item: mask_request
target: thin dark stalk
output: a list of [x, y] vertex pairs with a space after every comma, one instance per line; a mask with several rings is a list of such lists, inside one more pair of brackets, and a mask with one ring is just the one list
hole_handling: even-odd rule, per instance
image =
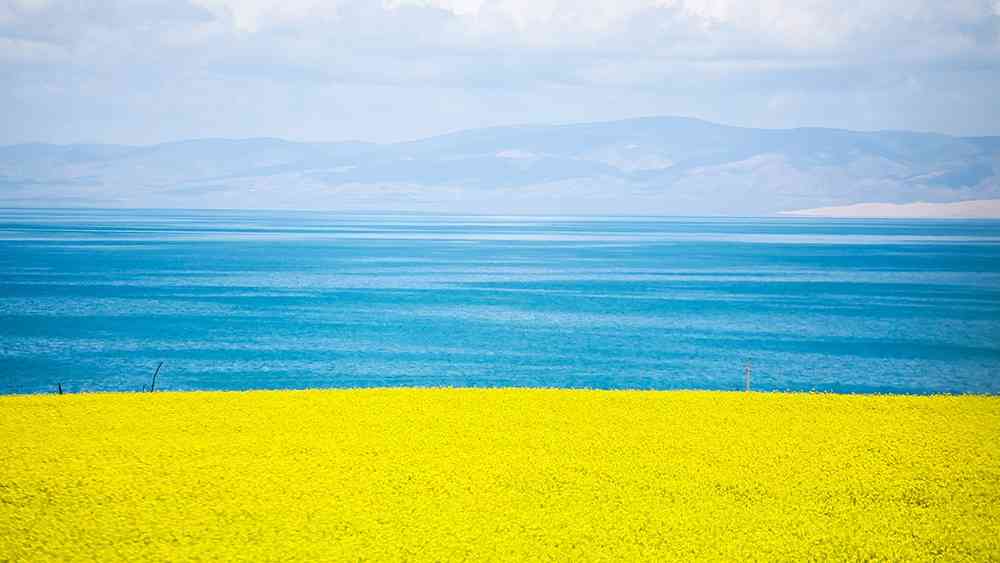
[[163, 364], [162, 360], [157, 367], [153, 375], [151, 386], [150, 385], [149, 391], [151, 392], [155, 391], [155, 387], [158, 374]]

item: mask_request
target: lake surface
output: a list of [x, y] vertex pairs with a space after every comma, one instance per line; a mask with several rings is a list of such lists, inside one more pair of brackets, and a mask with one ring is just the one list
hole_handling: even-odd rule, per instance
[[296, 212], [0, 210], [0, 393], [53, 392], [60, 382], [66, 391], [137, 390], [148, 383], [157, 363], [164, 362], [157, 387], [167, 390], [387, 386], [491, 386], [739, 389], [749, 360], [754, 389], [916, 393], [1000, 391], [1000, 222], [794, 219], [617, 218], [348, 215]]

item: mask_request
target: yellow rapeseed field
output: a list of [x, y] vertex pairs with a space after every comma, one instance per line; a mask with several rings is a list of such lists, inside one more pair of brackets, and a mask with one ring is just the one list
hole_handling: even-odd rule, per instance
[[619, 392], [554, 390], [384, 389], [286, 392], [111, 394], [0, 397], [0, 560], [179, 561], [197, 559], [266, 561], [506, 559], [510, 560], [726, 560], [755, 559], [1000, 560], [1000, 398], [971, 396], [930, 397], [700, 392]]

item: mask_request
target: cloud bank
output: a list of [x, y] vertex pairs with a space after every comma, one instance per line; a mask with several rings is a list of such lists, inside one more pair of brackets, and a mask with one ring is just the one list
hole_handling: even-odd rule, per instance
[[1000, 89], [1000, 3], [995, 0], [888, 0], [880, 3], [849, 0], [767, 0], [756, 2], [721, 0], [383, 0], [193, 0], [186, 2], [159, 0], [3, 0], [0, 5], [0, 103], [5, 114], [0, 143], [29, 141], [150, 143], [179, 138], [276, 136], [305, 140], [361, 139], [392, 142], [470, 127], [527, 122], [568, 122], [680, 113], [743, 126], [781, 127], [811, 125], [864, 129], [916, 129], [961, 134], [996, 134], [1000, 127], [994, 96]]

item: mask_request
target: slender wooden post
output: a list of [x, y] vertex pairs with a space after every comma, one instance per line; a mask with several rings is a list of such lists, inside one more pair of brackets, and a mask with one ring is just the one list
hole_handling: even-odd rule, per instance
[[58, 394], [61, 395], [63, 395], [63, 389], [61, 385], [61, 382], [60, 382], [58, 383], [57, 384], [58, 390]]
[[744, 381], [745, 385], [745, 391], [749, 392], [751, 388], [752, 366], [752, 360], [748, 360], [745, 367], [745, 371], [744, 375], [745, 375]]
[[160, 361], [154, 373], [149, 391], [152, 392], [155, 390], [156, 380], [161, 367], [162, 367], [164, 361]]

